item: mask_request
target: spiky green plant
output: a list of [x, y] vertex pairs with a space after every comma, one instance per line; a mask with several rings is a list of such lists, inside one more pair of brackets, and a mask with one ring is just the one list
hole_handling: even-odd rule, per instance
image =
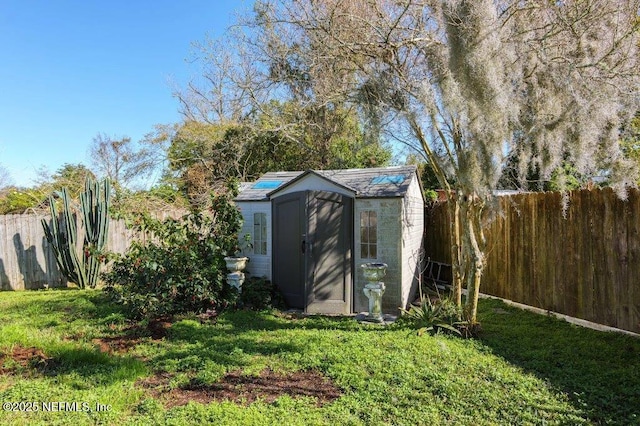
[[109, 227], [109, 209], [111, 188], [110, 181], [106, 179], [101, 182], [95, 182], [88, 178], [85, 182], [85, 190], [80, 196], [82, 213], [85, 233], [84, 238], [83, 253], [85, 262], [86, 282], [93, 289], [97, 284], [100, 271], [100, 254], [104, 249], [106, 245]]
[[[78, 223], [75, 215], [70, 207], [68, 192], [65, 187], [58, 194], [63, 204], [63, 210], [59, 216], [58, 212], [54, 197], [50, 195], [49, 200], [52, 219], [50, 224], [43, 218], [42, 223], [46, 237], [54, 252], [58, 266], [65, 277], [70, 281], [75, 283], [81, 288], [88, 286], [93, 288], [97, 285], [99, 274], [101, 253], [106, 244], [109, 226], [109, 219], [108, 214], [111, 188], [108, 180], [104, 180], [99, 183], [88, 177], [85, 183], [85, 190], [80, 196], [80, 211], [84, 229], [84, 237], [81, 253], [78, 253], [77, 240]], [[62, 219], [60, 227], [59, 217]]]
[[422, 296], [418, 305], [411, 304], [408, 310], [402, 309], [403, 319], [413, 327], [417, 329], [417, 334], [422, 335], [426, 332], [433, 334], [442, 331], [454, 333], [458, 335], [463, 335], [455, 326], [464, 324], [458, 320], [460, 314], [459, 310], [452, 300], [440, 298], [434, 302], [427, 296]]

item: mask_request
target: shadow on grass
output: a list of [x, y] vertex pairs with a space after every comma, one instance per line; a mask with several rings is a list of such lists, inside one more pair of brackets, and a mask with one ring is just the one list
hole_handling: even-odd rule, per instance
[[286, 353], [300, 354], [308, 350], [305, 339], [297, 340], [293, 337], [289, 340], [280, 333], [274, 333], [272, 340], [269, 331], [307, 330], [366, 331], [379, 331], [380, 327], [368, 327], [360, 325], [353, 317], [338, 317], [304, 316], [296, 318], [278, 313], [242, 311], [230, 311], [222, 314], [216, 319], [215, 324], [202, 324], [194, 320], [177, 321], [168, 331], [168, 340], [159, 351], [148, 355], [150, 362], [159, 369], [170, 371], [197, 371], [213, 364], [228, 371], [251, 367], [260, 359], [267, 363], [270, 356]]
[[81, 319], [99, 321], [110, 318], [113, 314], [124, 316], [123, 309], [119, 306], [110, 302], [107, 295], [99, 290], [57, 289], [43, 291], [29, 291], [16, 293], [0, 293], [8, 297], [15, 297], [15, 303], [6, 300], [2, 300], [7, 306], [3, 310], [3, 316], [7, 317], [26, 318], [34, 325], [45, 325], [38, 322], [47, 320], [52, 316], [59, 317], [63, 320], [70, 321]]
[[221, 336], [217, 335], [206, 339], [200, 339], [196, 345], [187, 346], [181, 345], [169, 345], [156, 355], [151, 357], [151, 364], [162, 370], [173, 372], [198, 372], [210, 368], [214, 365], [216, 369], [222, 369], [226, 372], [240, 369], [256, 364], [256, 356], [267, 356], [285, 352], [300, 352], [304, 349], [294, 344], [267, 342], [260, 342], [255, 339], [241, 337]]
[[340, 330], [346, 331], [351, 330], [379, 330], [379, 327], [364, 327], [355, 320], [354, 317], [344, 316], [329, 316], [277, 313], [259, 313], [248, 311], [236, 311], [224, 316], [224, 321], [232, 325], [235, 329], [245, 331], [253, 330], [262, 331], [270, 331], [286, 329]]
[[[107, 384], [123, 380], [134, 380], [149, 373], [150, 369], [187, 372], [218, 371], [229, 371], [256, 366], [256, 362], [268, 363], [270, 356], [282, 353], [303, 353], [307, 348], [300, 342], [284, 341], [279, 338], [272, 339], [262, 331], [302, 330], [379, 331], [380, 327], [360, 325], [353, 317], [330, 317], [281, 314], [277, 312], [228, 311], [222, 313], [211, 323], [202, 324], [194, 318], [175, 321], [168, 331], [168, 335], [165, 340], [146, 340], [134, 348], [132, 352], [121, 354], [102, 353], [98, 347], [94, 348], [74, 342], [67, 342], [42, 348], [52, 362], [43, 372], [50, 376], [62, 375], [79, 387]], [[125, 319], [121, 307], [110, 302], [108, 297], [103, 292], [90, 290], [60, 291], [56, 290], [23, 294], [13, 300], [7, 297], [3, 314], [8, 320], [22, 318], [33, 327], [57, 327], [71, 321], [76, 324], [73, 330], [85, 323], [92, 327], [91, 336], [106, 335], [113, 336], [112, 323], [119, 318]], [[122, 330], [116, 328], [114, 333], [121, 334]], [[60, 331], [64, 338], [64, 327]]]
[[511, 307], [495, 300], [482, 300], [479, 318], [483, 331], [479, 339], [495, 353], [510, 363], [536, 375], [567, 394], [573, 405], [584, 413], [595, 424], [640, 424], [640, 339], [618, 333], [600, 332], [583, 328], [549, 316], [542, 316]]
[[[0, 303], [3, 307], [2, 314], [5, 324], [25, 324], [30, 328], [41, 329], [51, 328], [61, 341], [50, 339], [35, 345], [47, 355], [46, 361], [36, 366], [38, 372], [50, 377], [57, 376], [65, 376], [65, 380], [80, 388], [90, 388], [98, 384], [108, 384], [136, 378], [148, 374], [148, 369], [142, 361], [126, 354], [115, 356], [101, 352], [97, 346], [93, 347], [77, 342], [69, 342], [66, 333], [70, 331], [66, 326], [74, 322], [73, 329], [84, 331], [91, 327], [91, 333], [98, 332], [114, 322], [125, 321], [121, 307], [110, 303], [104, 293], [98, 290], [56, 289], [44, 291], [29, 291], [14, 293], [1, 293]], [[21, 345], [25, 343], [12, 342]]]
[[260, 313], [244, 311], [223, 313], [214, 324], [201, 324], [193, 320], [177, 321], [169, 330], [168, 339], [161, 351], [150, 357], [151, 363], [163, 369], [181, 371], [196, 371], [213, 364], [230, 371], [250, 366], [256, 362], [256, 356], [265, 357], [282, 353], [301, 353], [307, 349], [292, 342], [284, 342], [279, 339], [270, 340], [261, 332], [268, 331], [303, 329], [337, 329], [341, 326], [351, 328], [346, 319], [338, 318], [308, 318], [297, 320], [281, 318], [268, 313]]
[[122, 381], [133, 381], [148, 374], [149, 370], [142, 361], [130, 356], [116, 356], [100, 352], [99, 350], [79, 347], [73, 347], [68, 345], [53, 349], [47, 355], [51, 357], [49, 364], [41, 371], [47, 376], [54, 376], [69, 375], [74, 387], [86, 389], [90, 389], [98, 385], [108, 385]]

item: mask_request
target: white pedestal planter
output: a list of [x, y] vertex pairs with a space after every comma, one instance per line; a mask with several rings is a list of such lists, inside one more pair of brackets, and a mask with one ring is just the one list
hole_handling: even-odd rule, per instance
[[249, 259], [248, 257], [225, 257], [224, 260], [225, 260], [227, 269], [231, 272], [238, 272], [244, 270]]
[[382, 323], [384, 322], [382, 311], [382, 299], [385, 289], [385, 284], [379, 280], [383, 278], [386, 274], [387, 264], [381, 263], [366, 263], [361, 265], [365, 279], [369, 282], [365, 285], [364, 292], [369, 301], [369, 311], [365, 320]]
[[367, 321], [380, 322], [380, 323], [384, 322], [381, 304], [383, 295], [385, 290], [385, 286], [383, 282], [379, 282], [377, 283], [369, 283], [365, 285], [364, 292], [365, 296], [369, 299], [369, 312], [366, 318]]
[[245, 279], [245, 274], [241, 272], [237, 271], [227, 274], [227, 283], [232, 287], [236, 288], [238, 291], [238, 293], [240, 293], [242, 289], [242, 284], [244, 283]]
[[229, 271], [231, 271], [227, 276], [227, 283], [232, 287], [236, 288], [239, 294], [242, 289], [242, 285], [245, 279], [245, 275], [242, 271], [246, 266], [246, 264], [249, 259], [246, 257], [225, 257], [226, 266]]

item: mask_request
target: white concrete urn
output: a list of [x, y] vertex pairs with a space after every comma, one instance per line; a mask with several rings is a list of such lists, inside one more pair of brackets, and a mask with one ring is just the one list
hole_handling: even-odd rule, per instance
[[365, 279], [369, 282], [364, 286], [364, 294], [369, 300], [369, 311], [366, 320], [380, 323], [384, 322], [382, 311], [382, 299], [385, 289], [385, 284], [380, 281], [386, 274], [387, 264], [380, 263], [369, 262], [361, 265]]
[[225, 260], [227, 269], [231, 272], [239, 272], [245, 269], [249, 257], [225, 257], [224, 260]]
[[227, 282], [231, 287], [236, 289], [239, 294], [242, 290], [242, 286], [245, 280], [245, 274], [241, 272], [237, 271], [236, 272], [232, 272], [228, 274], [227, 275]]
[[225, 257], [226, 267], [230, 272], [227, 276], [227, 282], [230, 286], [234, 288], [240, 293], [242, 290], [242, 286], [245, 280], [245, 276], [242, 270], [244, 270], [249, 259], [248, 257]]
[[383, 263], [368, 262], [361, 265], [365, 279], [369, 282], [377, 282], [381, 280], [386, 274], [386, 270], [388, 266], [387, 264]]

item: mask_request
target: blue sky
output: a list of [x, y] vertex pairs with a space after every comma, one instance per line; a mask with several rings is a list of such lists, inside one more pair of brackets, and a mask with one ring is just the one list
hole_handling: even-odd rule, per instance
[[207, 34], [215, 39], [234, 21], [234, 14], [247, 8], [247, 2], [204, 0], [130, 0], [124, 1], [0, 0], [0, 164], [9, 171], [15, 185], [32, 186], [37, 167], [44, 165], [52, 172], [65, 163], [83, 163], [89, 166], [88, 149], [93, 138], [100, 132], [114, 137], [127, 136], [138, 141], [156, 125], [181, 121], [177, 102], [172, 96], [172, 87], [185, 83], [197, 73], [197, 67], [189, 64], [191, 43], [204, 40]]

